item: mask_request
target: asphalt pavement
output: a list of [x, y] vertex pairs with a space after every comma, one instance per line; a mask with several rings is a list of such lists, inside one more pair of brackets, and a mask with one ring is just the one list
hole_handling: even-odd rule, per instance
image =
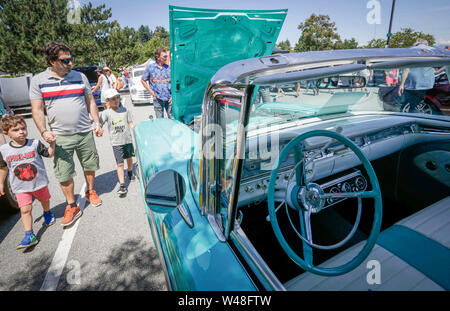
[[[0, 290], [45, 290], [49, 291], [56, 290], [166, 290], [165, 280], [160, 262], [153, 242], [139, 185], [139, 180], [130, 181], [128, 185], [128, 194], [122, 199], [116, 194], [118, 182], [114, 157], [106, 127], [103, 137], [95, 138], [96, 144], [100, 159], [100, 170], [96, 172], [95, 189], [104, 202], [100, 207], [92, 207], [84, 197], [85, 182], [81, 167], [76, 160], [75, 194], [77, 200], [83, 208], [83, 215], [73, 226], [64, 229], [60, 224], [67, 204], [53, 172], [53, 160], [45, 158], [45, 163], [50, 182], [49, 187], [51, 195], [51, 208], [56, 218], [56, 224], [49, 227], [45, 226], [39, 201], [33, 202], [33, 229], [40, 242], [35, 246], [25, 250], [16, 250], [16, 245], [22, 240], [24, 233], [19, 213], [12, 213], [0, 207]], [[122, 102], [132, 113], [136, 125], [155, 113], [152, 105], [133, 106], [128, 94], [121, 94]], [[29, 116], [26, 120], [29, 132], [29, 137], [42, 140], [32, 120]], [[0, 204], [5, 204], [3, 199]]]

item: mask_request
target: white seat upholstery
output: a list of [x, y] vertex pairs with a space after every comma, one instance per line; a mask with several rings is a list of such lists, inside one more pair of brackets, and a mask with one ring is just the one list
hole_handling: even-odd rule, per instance
[[[284, 284], [287, 290], [391, 290], [443, 290], [443, 288], [414, 267], [382, 247], [376, 244], [374, 248], [370, 254], [362, 264], [352, 271], [344, 275], [333, 277], [326, 277], [317, 275], [307, 272], [300, 275]], [[396, 223], [414, 230], [448, 248], [450, 247], [450, 196]], [[333, 267], [341, 265], [347, 262], [355, 256], [362, 248], [365, 242], [365, 240], [352, 247], [322, 264], [321, 267]], [[367, 280], [368, 275], [373, 269], [372, 265], [366, 266], [372, 260], [377, 260], [380, 264], [381, 280], [380, 284], [369, 284]]]

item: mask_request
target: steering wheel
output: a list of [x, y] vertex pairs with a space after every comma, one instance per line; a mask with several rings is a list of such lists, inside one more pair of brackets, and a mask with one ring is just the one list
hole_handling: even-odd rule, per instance
[[[278, 240], [283, 249], [290, 258], [304, 270], [323, 276], [335, 276], [344, 274], [359, 266], [367, 257], [373, 248], [380, 232], [382, 215], [382, 201], [380, 188], [376, 174], [370, 162], [359, 148], [350, 140], [339, 133], [326, 130], [315, 130], [300, 135], [291, 140], [282, 150], [272, 171], [268, 187], [268, 207], [271, 225]], [[307, 182], [305, 168], [307, 164], [300, 145], [306, 139], [317, 136], [332, 138], [342, 143], [353, 151], [362, 163], [368, 175], [372, 190], [366, 191], [331, 193], [324, 193], [323, 189], [318, 184]], [[333, 245], [325, 246], [315, 244], [312, 240], [312, 233], [310, 220], [311, 214], [318, 213], [323, 210], [326, 199], [338, 199], [341, 198], [358, 198], [358, 214], [352, 230], [343, 240]], [[294, 169], [296, 173], [296, 184], [292, 189], [288, 200], [291, 207], [299, 212], [300, 222], [302, 234], [299, 234], [291, 222], [294, 229], [303, 242], [303, 259], [296, 253], [285, 240], [278, 223], [275, 207], [275, 186], [280, 166], [293, 149], [296, 163]], [[356, 231], [360, 219], [362, 198], [371, 198], [375, 199], [374, 210], [374, 217], [370, 234], [362, 250], [354, 257], [344, 264], [336, 267], [326, 268], [312, 265], [312, 247], [326, 250], [337, 248], [349, 241]], [[316, 157], [312, 156], [311, 161]]]

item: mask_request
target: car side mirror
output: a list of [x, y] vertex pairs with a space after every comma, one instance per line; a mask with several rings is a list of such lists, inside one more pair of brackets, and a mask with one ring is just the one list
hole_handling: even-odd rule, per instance
[[185, 182], [182, 176], [176, 171], [168, 169], [166, 170], [160, 171], [150, 178], [145, 189], [145, 194], [146, 202], [153, 211], [161, 213], [167, 213], [180, 206], [184, 198], [186, 190]]

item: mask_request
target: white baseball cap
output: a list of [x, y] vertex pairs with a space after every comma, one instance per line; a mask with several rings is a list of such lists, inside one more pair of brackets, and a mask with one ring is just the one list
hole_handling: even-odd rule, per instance
[[118, 95], [120, 94], [116, 91], [118, 90], [112, 89], [107, 89], [106, 91], [105, 89], [104, 95], [105, 99], [108, 99]]

